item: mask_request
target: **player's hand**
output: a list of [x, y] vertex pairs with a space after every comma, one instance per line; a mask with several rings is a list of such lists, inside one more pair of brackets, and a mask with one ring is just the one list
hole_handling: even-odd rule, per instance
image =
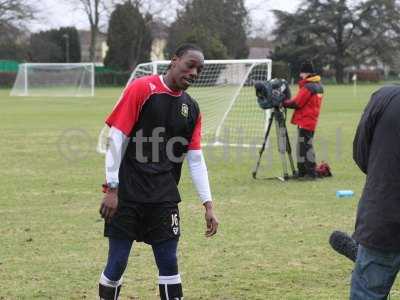
[[108, 191], [105, 195], [102, 201], [99, 211], [100, 215], [104, 218], [107, 223], [110, 222], [111, 219], [117, 210], [118, 204], [118, 194], [117, 190], [113, 190], [115, 191]]
[[207, 229], [205, 233], [206, 238], [207, 237], [210, 237], [216, 234], [218, 228], [219, 222], [213, 211], [213, 208], [212, 201], [208, 201], [204, 203], [204, 206], [206, 210], [205, 215], [205, 217]]

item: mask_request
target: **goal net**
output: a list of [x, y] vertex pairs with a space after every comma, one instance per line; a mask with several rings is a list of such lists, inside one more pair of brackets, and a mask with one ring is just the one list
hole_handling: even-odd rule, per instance
[[[257, 147], [263, 142], [267, 121], [269, 114], [258, 107], [253, 83], [260, 81], [266, 81], [271, 79], [271, 72], [272, 62], [268, 59], [244, 59], [242, 60], [206, 60], [203, 70], [196, 82], [186, 91], [198, 102], [202, 116], [202, 141], [204, 146], [214, 145], [219, 146], [223, 145], [247, 147]], [[132, 74], [128, 82], [140, 77], [153, 74], [164, 74], [167, 70], [170, 61], [157, 61], [138, 65]], [[107, 128], [105, 127], [99, 137], [97, 150], [101, 153], [106, 153]]]
[[70, 96], [77, 97], [94, 96], [94, 64], [90, 63], [26, 63], [24, 64], [20, 64], [17, 76], [12, 90], [10, 94], [12, 96]]

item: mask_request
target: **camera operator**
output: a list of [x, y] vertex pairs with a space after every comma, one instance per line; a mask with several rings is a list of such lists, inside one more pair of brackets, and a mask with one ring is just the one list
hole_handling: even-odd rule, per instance
[[295, 97], [284, 101], [283, 106], [289, 108], [295, 109], [292, 118], [291, 123], [298, 126], [297, 157], [298, 175], [300, 179], [307, 179], [312, 180], [316, 178], [316, 174], [315, 169], [316, 165], [315, 160], [315, 154], [313, 146], [313, 138], [319, 117], [322, 100], [323, 88], [320, 82], [320, 77], [315, 72], [312, 63], [306, 60], [301, 66], [300, 71], [299, 91]]

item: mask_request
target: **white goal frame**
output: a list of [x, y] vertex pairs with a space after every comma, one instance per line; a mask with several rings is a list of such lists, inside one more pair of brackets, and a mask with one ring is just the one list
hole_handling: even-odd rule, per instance
[[[241, 79], [234, 86], [235, 90], [228, 105], [216, 127], [214, 134], [214, 141], [210, 143], [202, 143], [203, 146], [219, 146], [242, 147], [260, 147], [264, 133], [256, 143], [226, 143], [220, 140], [224, 124], [230, 113], [234, 107], [244, 86], [250, 86], [248, 82], [249, 76], [256, 66], [266, 65], [266, 74], [262, 80], [270, 80], [272, 75], [272, 59], [234, 59], [232, 60], [205, 60], [205, 65], [210, 64], [223, 64], [227, 65], [231, 64], [235, 65], [239, 64], [250, 65]], [[139, 64], [132, 73], [126, 85], [127, 87], [131, 81], [142, 76], [161, 74], [164, 69], [165, 72], [165, 66], [169, 64], [170, 60], [160, 60], [151, 62]], [[99, 136], [97, 150], [100, 153], [105, 153], [106, 149], [104, 146], [107, 140], [106, 136], [108, 131], [106, 127], [104, 127]], [[265, 132], [270, 114], [270, 110], [266, 110], [258, 122], [262, 123], [264, 132]], [[257, 110], [261, 111], [260, 107], [257, 107], [255, 91], [251, 95], [253, 103], [251, 103]], [[199, 101], [200, 109], [204, 112], [204, 107]], [[190, 87], [187, 92], [191, 95], [191, 89], [196, 87]]]
[[[94, 63], [23, 63], [19, 64], [19, 68], [18, 72], [13, 88], [10, 93], [10, 96], [30, 96], [29, 91], [29, 85], [28, 70], [30, 66], [57, 67], [71, 67], [78, 66], [85, 67], [91, 72], [90, 79], [90, 96], [95, 96], [95, 67]], [[15, 84], [18, 84], [19, 75], [23, 72], [23, 90], [22, 92], [17, 89]], [[35, 96], [56, 96], [54, 97], [72, 96], [70, 95], [58, 94], [47, 95], [46, 93], [40, 94], [35, 94]], [[72, 95], [77, 97], [84, 97], [88, 95], [83, 95], [76, 94], [78, 95]]]
[[[227, 110], [224, 114], [216, 130], [215, 137], [216, 141], [211, 144], [202, 144], [205, 146], [209, 145], [216, 146], [222, 146], [225, 144], [218, 141], [221, 134], [221, 129], [228, 115], [236, 101], [239, 95], [241, 89], [244, 85], [249, 75], [255, 66], [262, 64], [268, 64], [268, 76], [267, 80], [270, 80], [272, 75], [272, 59], [238, 59], [236, 60], [205, 60], [205, 64], [234, 64], [253, 63], [252, 67], [248, 70], [239, 86], [236, 91], [231, 101]], [[127, 85], [135, 78], [137, 78], [136, 74], [142, 66], [152, 64], [153, 73], [147, 75], [154, 75], [158, 74], [158, 65], [163, 65], [171, 63], [167, 60], [160, 60], [158, 61], [154, 61], [150, 63], [144, 63], [137, 65], [137, 66], [128, 80]], [[229, 146], [235, 146], [250, 147], [253, 145], [245, 144], [229, 144]], [[269, 117], [270, 111], [268, 110], [266, 113], [266, 121]]]

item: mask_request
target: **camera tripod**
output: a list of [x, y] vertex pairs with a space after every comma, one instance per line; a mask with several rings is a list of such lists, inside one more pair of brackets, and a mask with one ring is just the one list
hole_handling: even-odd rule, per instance
[[[268, 125], [262, 146], [259, 152], [259, 157], [255, 168], [252, 174], [253, 178], [256, 179], [258, 170], [260, 165], [262, 156], [264, 152], [269, 135], [272, 125], [272, 124], [275, 119], [276, 135], [277, 135], [278, 149], [282, 163], [283, 173], [283, 177], [277, 177], [278, 180], [284, 181], [297, 176], [293, 160], [292, 153], [292, 149], [290, 143], [287, 129], [286, 124], [286, 113], [279, 107], [273, 107], [273, 108], [268, 121]], [[292, 173], [292, 177], [290, 177], [288, 171], [288, 167], [286, 157], [287, 153]]]

